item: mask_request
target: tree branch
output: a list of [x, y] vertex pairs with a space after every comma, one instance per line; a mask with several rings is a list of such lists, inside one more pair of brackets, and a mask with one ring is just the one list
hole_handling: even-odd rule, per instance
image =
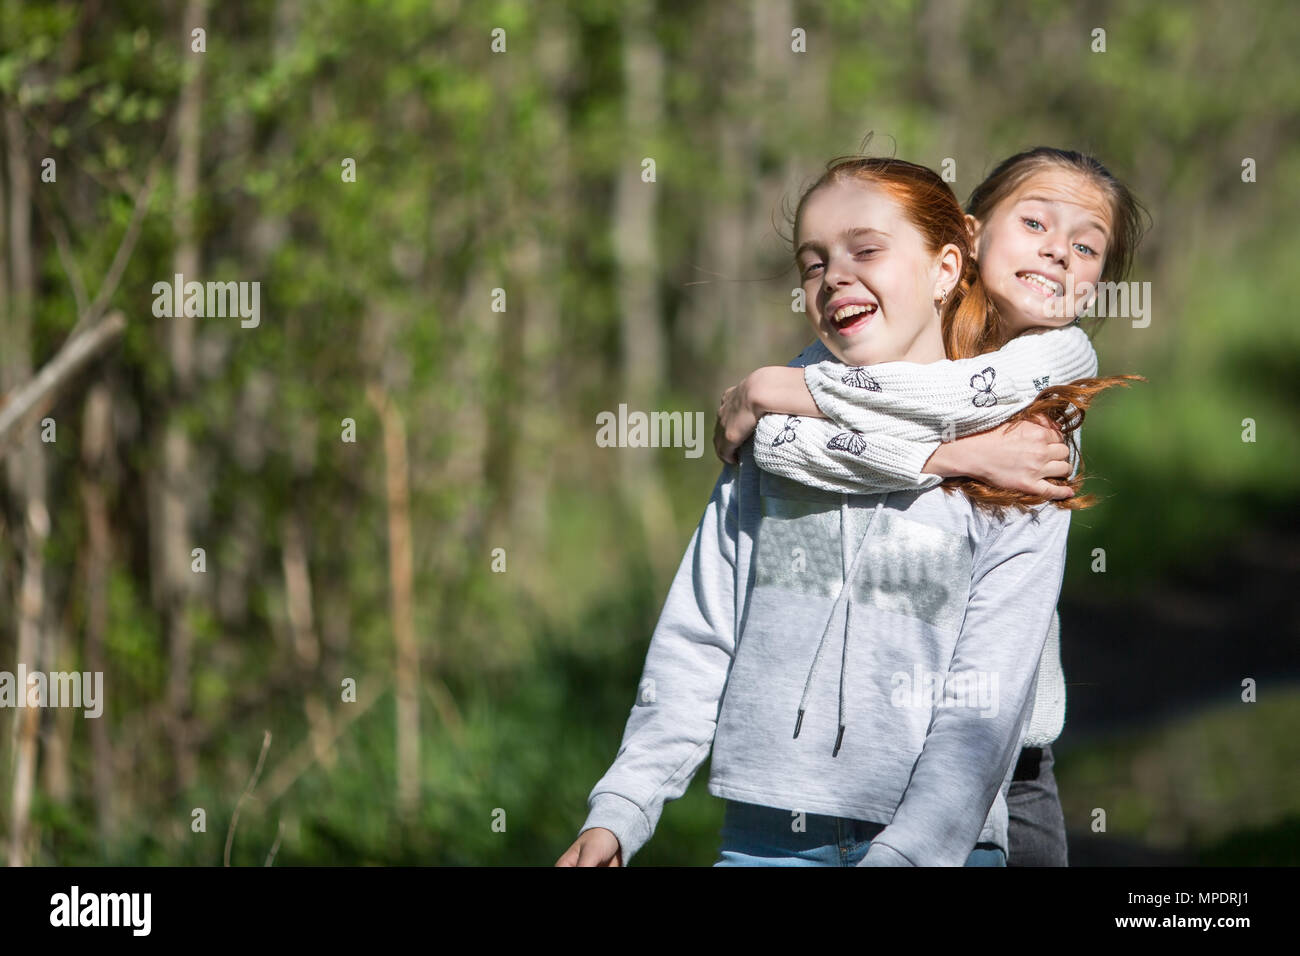
[[114, 258], [94, 299], [85, 312], [79, 318], [69, 335], [69, 341], [85, 328], [98, 320], [119, 283], [135, 247], [149, 203], [156, 186], [161, 164], [162, 153], [161, 149], [152, 162], [146, 179], [136, 196], [132, 218], [115, 254]]
[[245, 789], [238, 799], [232, 818], [228, 833], [224, 854], [224, 866], [230, 867], [230, 855], [234, 836], [241, 808], [244, 802], [251, 794], [261, 773], [272, 738], [270, 730], [265, 730], [263, 743], [256, 766]]
[[7, 437], [39, 406], [47, 407], [53, 401], [55, 392], [117, 338], [125, 330], [126, 318], [120, 311], [114, 311], [92, 328], [66, 342], [57, 355], [34, 376], [0, 401], [0, 458], [8, 451]]
[[51, 209], [44, 190], [38, 188], [34, 191], [38, 207], [45, 219], [55, 239], [57, 252], [72, 289], [76, 306], [78, 319], [89, 312], [89, 299], [84, 282], [72, 251], [70, 241], [66, 230], [55, 212]]

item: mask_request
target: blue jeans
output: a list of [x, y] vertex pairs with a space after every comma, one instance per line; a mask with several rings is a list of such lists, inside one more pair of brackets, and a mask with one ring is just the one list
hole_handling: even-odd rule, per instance
[[[725, 809], [720, 856], [713, 866], [856, 866], [868, 852], [871, 839], [885, 828], [879, 823], [807, 813], [805, 832], [795, 832], [792, 828], [795, 818], [792, 811], [727, 800]], [[980, 843], [973, 849], [964, 866], [1007, 866], [1004, 851], [992, 844]]]

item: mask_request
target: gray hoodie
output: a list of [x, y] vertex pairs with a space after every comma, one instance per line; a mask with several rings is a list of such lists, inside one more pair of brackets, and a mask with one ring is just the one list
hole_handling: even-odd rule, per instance
[[[754, 438], [754, 458], [761, 469], [824, 490], [865, 494], [930, 488], [940, 483], [942, 477], [921, 471], [944, 437], [964, 437], [999, 425], [1030, 404], [1046, 386], [1098, 375], [1098, 358], [1090, 339], [1076, 321], [1065, 327], [1027, 331], [997, 350], [969, 358], [920, 364], [899, 361], [849, 368], [817, 338], [790, 365], [803, 367], [805, 383], [826, 419], [768, 415], [759, 420]], [[1040, 663], [1034, 705], [1023, 747], [1042, 747], [1055, 741], [1063, 729], [1066, 707], [1066, 688], [1059, 650], [1059, 616], [1054, 613]], [[1074, 432], [1074, 445], [1081, 447], [1082, 427]], [[1073, 478], [1080, 460], [1072, 451]], [[795, 434], [798, 440], [781, 440]]]
[[617, 835], [626, 865], [651, 836], [667, 801], [680, 797], [712, 749], [708, 791], [721, 799], [885, 823], [860, 865], [962, 865], [977, 841], [1008, 848], [1006, 795], [1033, 701], [1036, 672], [1061, 586], [1070, 512], [1046, 504], [1027, 514], [1009, 510], [1001, 521], [942, 488], [861, 495], [816, 489], [756, 468], [751, 440], [741, 448], [738, 466], [725, 465], [672, 583], [649, 647], [638, 691], [614, 763], [591, 791], [583, 828], [605, 827]]

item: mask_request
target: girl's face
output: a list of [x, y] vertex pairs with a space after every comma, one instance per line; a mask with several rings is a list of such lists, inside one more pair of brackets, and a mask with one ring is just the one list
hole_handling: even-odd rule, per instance
[[983, 223], [969, 219], [976, 231], [975, 247], [981, 278], [1008, 327], [1011, 338], [1031, 327], [1061, 327], [1086, 311], [1101, 274], [1112, 228], [1111, 206], [1103, 192], [1087, 178], [1068, 170], [1053, 169], [1033, 174], [998, 205]]
[[805, 202], [797, 225], [795, 257], [807, 303], [806, 316], [820, 339], [835, 356], [848, 365], [863, 365], [891, 361], [931, 362], [944, 358], [938, 299], [947, 290], [950, 294], [960, 276], [961, 252], [953, 243], [934, 253], [927, 250], [922, 233], [906, 218], [900, 205], [878, 186], [861, 182], [839, 182], [820, 187]]

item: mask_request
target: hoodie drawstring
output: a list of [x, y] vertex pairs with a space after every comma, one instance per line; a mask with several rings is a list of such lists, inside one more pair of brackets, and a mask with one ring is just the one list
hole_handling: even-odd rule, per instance
[[[847, 666], [851, 606], [849, 585], [856, 577], [857, 568], [876, 518], [880, 514], [889, 495], [887, 492], [877, 504], [834, 602], [815, 656], [809, 670], [799, 708], [793, 738], [798, 737], [815, 675], [821, 662], [827, 638], [834, 620], [842, 603], [846, 604], [844, 637], [839, 684], [839, 724], [837, 737], [832, 756], [837, 756], [841, 745], [846, 725], [844, 683]], [[842, 505], [842, 522], [847, 534], [848, 496]]]

